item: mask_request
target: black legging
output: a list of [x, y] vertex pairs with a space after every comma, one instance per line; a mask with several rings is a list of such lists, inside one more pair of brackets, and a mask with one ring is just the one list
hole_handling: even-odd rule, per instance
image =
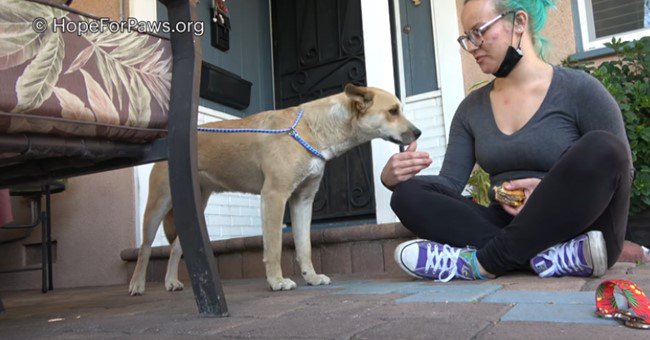
[[430, 176], [417, 176], [395, 186], [390, 205], [405, 226], [419, 237], [459, 247], [468, 245], [478, 248], [477, 259], [488, 272], [499, 275], [512, 270], [529, 268], [528, 261], [540, 252], [553, 245], [566, 241], [591, 230], [601, 230], [606, 243], [609, 268], [615, 263], [621, 253], [627, 224], [631, 182], [630, 167], [630, 156], [626, 145], [615, 136], [605, 131], [594, 131], [586, 134], [567, 150], [539, 184], [518, 215], [514, 218], [495, 203], [485, 208], [460, 195], [448, 187], [431, 182]]

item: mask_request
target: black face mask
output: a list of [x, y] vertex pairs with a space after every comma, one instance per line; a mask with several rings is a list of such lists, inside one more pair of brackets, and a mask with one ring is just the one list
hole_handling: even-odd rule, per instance
[[520, 48], [515, 49], [513, 46], [509, 46], [505, 56], [499, 68], [493, 75], [499, 78], [506, 77], [516, 66], [523, 56], [523, 54]]
[[[520, 48], [522, 36], [520, 36], [519, 42], [517, 48], [509, 46], [506, 52], [504, 59], [501, 64], [498, 70], [493, 74], [495, 77], [502, 78], [507, 76], [516, 66], [523, 56], [522, 50]], [[515, 17], [513, 17], [513, 29], [511, 39], [511, 44], [513, 36], [514, 38], [515, 24], [514, 26]]]

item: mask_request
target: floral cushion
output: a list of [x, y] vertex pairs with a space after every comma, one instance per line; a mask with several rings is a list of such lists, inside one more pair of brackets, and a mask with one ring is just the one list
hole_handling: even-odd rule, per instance
[[[61, 30], [60, 24], [65, 23], [66, 27], [72, 27], [70, 22], [86, 24], [98, 19], [76, 13], [71, 10], [23, 0], [1, 0], [0, 5], [0, 133], [29, 133], [54, 134], [64, 136], [104, 138], [114, 140], [145, 141], [155, 139], [166, 133], [171, 77], [171, 46], [167, 39], [144, 33], [110, 30], [106, 28], [103, 32], [85, 33]], [[59, 24], [58, 29], [54, 30], [53, 22]]]

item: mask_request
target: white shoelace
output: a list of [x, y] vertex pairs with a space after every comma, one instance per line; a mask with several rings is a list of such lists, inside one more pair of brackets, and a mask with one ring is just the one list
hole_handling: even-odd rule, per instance
[[[572, 272], [576, 272], [587, 269], [587, 264], [581, 262], [578, 254], [579, 246], [579, 242], [575, 240], [571, 240], [570, 242], [550, 248], [547, 254], [542, 255], [543, 258], [551, 262], [551, 266], [538, 275], [541, 277], [562, 276]], [[566, 254], [566, 262], [563, 254]]]
[[[433, 246], [433, 250], [430, 242], [427, 245], [427, 260], [425, 266], [425, 272], [428, 272], [430, 268], [433, 273], [438, 273], [438, 281], [443, 282], [448, 282], [457, 274], [457, 261], [461, 251], [461, 248], [454, 248], [446, 244], [442, 246], [442, 249], [438, 249], [438, 245]], [[442, 274], [447, 272], [447, 274], [443, 279]]]

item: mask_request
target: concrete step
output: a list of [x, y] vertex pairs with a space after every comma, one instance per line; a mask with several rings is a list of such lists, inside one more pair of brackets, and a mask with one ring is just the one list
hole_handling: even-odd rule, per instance
[[[393, 260], [393, 251], [398, 244], [415, 237], [414, 235], [399, 223], [388, 223], [320, 229], [311, 231], [312, 249], [312, 261], [317, 272], [327, 274], [363, 274], [402, 273]], [[252, 236], [211, 242], [217, 268], [221, 278], [226, 279], [261, 278], [265, 276], [263, 260], [262, 236]], [[169, 246], [153, 247], [146, 280], [152, 282], [163, 282], [170, 250]], [[300, 276], [300, 271], [296, 259], [292, 233], [283, 233], [282, 267], [284, 276]], [[121, 258], [128, 263], [129, 278], [132, 274], [137, 260], [138, 248], [121, 251]], [[189, 276], [183, 263], [179, 269], [179, 280], [187, 282]]]

